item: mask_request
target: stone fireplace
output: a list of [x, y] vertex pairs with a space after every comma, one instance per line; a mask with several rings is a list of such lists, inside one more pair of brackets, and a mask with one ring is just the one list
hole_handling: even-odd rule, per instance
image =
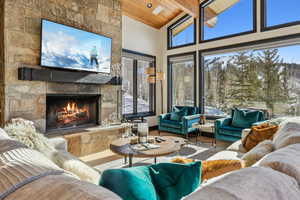
[[49, 134], [56, 132], [73, 129], [89, 127], [99, 125], [101, 122], [99, 115], [101, 112], [101, 95], [85, 95], [67, 94], [69, 95], [63, 94], [59, 95], [55, 94], [47, 94], [46, 99], [46, 133]]
[[[47, 117], [55, 115], [47, 113], [49, 99], [69, 96], [73, 97], [70, 103], [79, 109], [83, 109], [81, 103], [79, 102], [84, 95], [91, 97], [92, 96], [99, 98], [101, 93], [100, 109], [98, 113], [88, 113], [93, 116], [93, 120], [82, 120], [81, 122], [71, 122], [72, 126], [81, 126], [83, 121], [85, 125], [92, 123], [97, 124], [108, 125], [119, 120], [121, 108], [119, 108], [121, 99], [120, 92], [122, 88], [118, 85], [70, 83], [61, 83], [42, 81], [29, 81], [19, 80], [18, 75], [18, 69], [25, 64], [37, 69], [45, 69], [40, 64], [41, 19], [46, 19], [87, 31], [97, 33], [112, 38], [112, 66], [121, 63], [122, 36], [121, 25], [121, 4], [120, 0], [87, 0], [83, 1], [73, 0], [62, 0], [58, 1], [50, 0], [4, 0], [0, 5], [0, 47], [5, 47], [0, 49], [0, 82], [0, 123], [1, 125], [13, 118], [20, 117], [33, 121], [35, 125], [41, 132], [46, 133], [50, 129], [61, 128], [48, 123]], [[72, 111], [66, 111], [60, 110], [59, 117], [63, 117]], [[77, 117], [85, 114], [85, 111], [80, 113], [74, 113]], [[69, 128], [69, 124], [61, 126], [63, 128]], [[60, 106], [69, 106], [61, 102]], [[97, 106], [92, 103], [93, 107]], [[5, 36], [5, 40], [1, 40]]]

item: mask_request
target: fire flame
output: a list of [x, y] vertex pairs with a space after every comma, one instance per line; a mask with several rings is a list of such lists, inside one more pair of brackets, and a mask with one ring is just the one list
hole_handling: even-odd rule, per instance
[[65, 112], [72, 113], [79, 113], [80, 112], [80, 108], [79, 110], [76, 103], [71, 103], [69, 102], [65, 108], [64, 107]]
[[63, 124], [67, 124], [72, 122], [77, 121], [85, 120], [89, 118], [89, 110], [87, 105], [82, 106], [84, 107], [78, 108], [77, 102], [68, 102], [66, 106], [62, 108], [62, 111], [57, 113], [58, 121], [62, 122]]

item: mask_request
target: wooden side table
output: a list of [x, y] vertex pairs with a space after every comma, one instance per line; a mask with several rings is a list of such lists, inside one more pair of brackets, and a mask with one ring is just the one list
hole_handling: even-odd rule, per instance
[[[212, 142], [211, 142], [213, 147], [216, 147], [216, 143], [215, 130], [215, 125], [214, 123], [210, 123], [202, 124], [196, 123], [192, 125], [192, 127], [198, 129], [198, 136], [202, 136], [202, 131], [203, 133], [205, 129], [205, 132], [207, 132], [211, 133], [213, 137], [212, 138]], [[197, 139], [196, 142], [197, 144]]]

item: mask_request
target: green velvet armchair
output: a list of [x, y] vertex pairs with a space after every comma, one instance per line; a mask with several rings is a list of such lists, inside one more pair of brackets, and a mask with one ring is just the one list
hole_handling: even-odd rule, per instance
[[215, 135], [216, 139], [221, 140], [227, 141], [234, 142], [240, 139], [241, 139], [242, 130], [246, 128], [251, 128], [254, 123], [260, 122], [265, 120], [263, 111], [254, 110], [240, 109], [233, 109], [230, 117], [218, 119], [215, 122]]
[[[194, 131], [196, 131], [196, 129], [191, 127], [193, 124], [199, 122], [200, 118], [200, 111], [198, 107], [182, 106], [174, 106], [171, 113], [168, 113], [160, 115], [158, 121], [158, 127], [159, 131], [164, 131], [169, 132], [176, 133], [188, 136], [188, 134]], [[183, 116], [179, 117], [177, 121], [172, 119], [172, 114], [173, 114], [177, 111], [183, 111]]]

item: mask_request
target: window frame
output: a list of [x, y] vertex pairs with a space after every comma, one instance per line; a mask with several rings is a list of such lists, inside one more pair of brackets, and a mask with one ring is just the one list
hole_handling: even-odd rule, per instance
[[[154, 97], [150, 99], [149, 106], [150, 112], [139, 112], [137, 111], [138, 107], [137, 95], [138, 91], [137, 84], [138, 79], [137, 77], [138, 65], [138, 61], [137, 59], [133, 59], [133, 75], [132, 73], [133, 79], [133, 84], [134, 82], [133, 89], [133, 113], [127, 114], [123, 114], [123, 91], [122, 94], [122, 114], [123, 118], [128, 119], [132, 119], [142, 117], [156, 116], [156, 83], [152, 84], [148, 83], [149, 84], [149, 96], [153, 96]], [[155, 74], [156, 72], [156, 56], [146, 54], [126, 49], [122, 49], [122, 52], [133, 54], [139, 56], [148, 57], [153, 59], [153, 66], [155, 69]], [[123, 55], [122, 58], [124, 57]]]
[[267, 26], [267, 12], [268, 12], [267, 8], [267, 4], [266, 0], [261, 0], [261, 31], [263, 32], [271, 30], [273, 30], [281, 28], [293, 26], [298, 25], [300, 25], [300, 20], [290, 22], [286, 23], [279, 24], [271, 26]]
[[[199, 72], [198, 70], [199, 81], [198, 86], [199, 84], [199, 97], [198, 106], [201, 110], [201, 114], [205, 114], [205, 78], [204, 61], [204, 57], [207, 55], [213, 55], [214, 53], [218, 54], [219, 53], [227, 53], [237, 51], [239, 51], [244, 48], [247, 49], [255, 49], [272, 48], [269, 46], [273, 46], [274, 43], [279, 43], [276, 45], [280, 46], [284, 46], [284, 43], [291, 45], [296, 44], [295, 40], [300, 40], [300, 33], [296, 33], [296, 34], [280, 36], [272, 38], [263, 39], [254, 41], [241, 43], [207, 49], [198, 51], [198, 63]], [[208, 119], [217, 119], [217, 116], [207, 116]], [[287, 42], [282, 42], [285, 41]]]
[[185, 15], [172, 24], [173, 25], [168, 26], [167, 31], [167, 50], [169, 50], [179, 48], [190, 46], [197, 44], [197, 24], [196, 26], [197, 21], [194, 17], [194, 32], [193, 34], [194, 38], [194, 42], [185, 44], [172, 47], [172, 38], [171, 34], [173, 29], [174, 28], [178, 26], [186, 21], [191, 18], [193, 17], [187, 14]]
[[197, 53], [196, 51], [192, 51], [192, 52], [183, 53], [170, 55], [167, 57], [167, 86], [167, 108], [169, 113], [172, 109], [173, 99], [173, 79], [172, 75], [173, 73], [172, 66], [171, 61], [170, 63], [171, 58], [184, 56], [191, 55], [193, 56], [194, 66], [194, 105], [196, 108], [197, 104], [197, 67]]
[[220, 40], [224, 39], [231, 38], [244, 35], [255, 33], [257, 32], [257, 0], [252, 0], [253, 2], [253, 11], [252, 9], [253, 25], [252, 30], [240, 32], [241, 33], [236, 33], [218, 37], [205, 40], [204, 37], [204, 10], [206, 6], [207, 6], [215, 0], [206, 0], [201, 3], [199, 9], [199, 31], [199, 41], [200, 45], [202, 43]]

